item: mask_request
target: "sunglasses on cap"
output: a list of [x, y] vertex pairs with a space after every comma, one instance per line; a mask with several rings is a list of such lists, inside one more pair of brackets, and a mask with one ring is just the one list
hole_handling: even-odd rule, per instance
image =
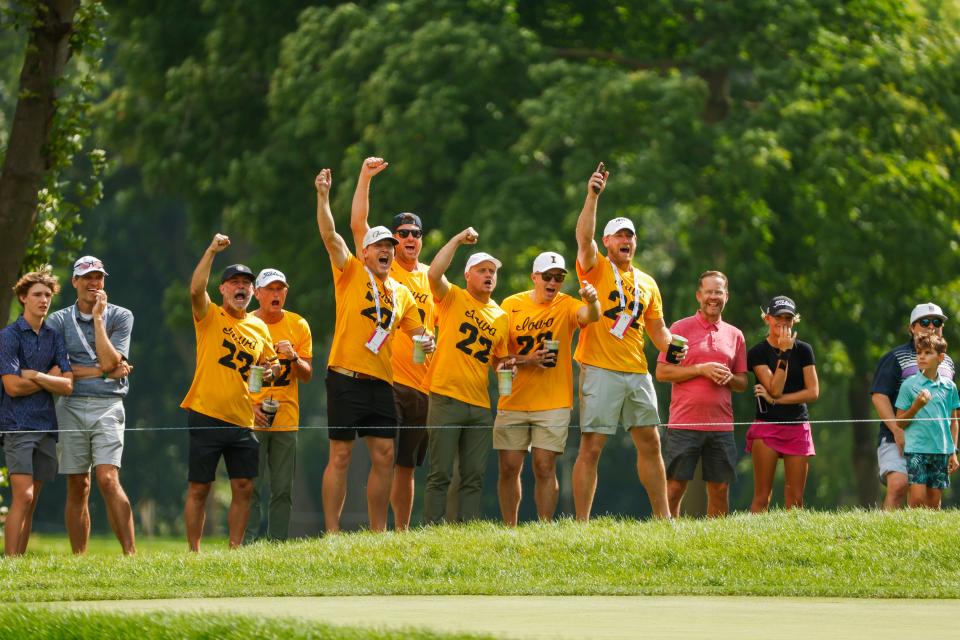
[[414, 238], [422, 238], [422, 230], [416, 229], [401, 229], [396, 231], [396, 235], [397, 235], [401, 238], [406, 238], [410, 236]]
[[943, 326], [944, 322], [941, 318], [922, 318], [917, 321], [922, 327], [927, 328], [931, 326], [935, 328], [939, 328]]
[[562, 273], [551, 274], [546, 272], [541, 272], [540, 274], [542, 281], [549, 282], [553, 281], [558, 283], [562, 283], [565, 279], [566, 274]]
[[89, 260], [77, 263], [74, 266], [75, 269], [80, 269], [103, 268], [103, 263], [99, 260]]

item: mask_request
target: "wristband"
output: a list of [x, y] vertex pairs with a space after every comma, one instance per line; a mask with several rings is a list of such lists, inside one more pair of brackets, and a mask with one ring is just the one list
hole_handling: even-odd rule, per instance
[[791, 350], [785, 350], [783, 351], [777, 355], [777, 360], [780, 361], [786, 362], [789, 358], [790, 356]]

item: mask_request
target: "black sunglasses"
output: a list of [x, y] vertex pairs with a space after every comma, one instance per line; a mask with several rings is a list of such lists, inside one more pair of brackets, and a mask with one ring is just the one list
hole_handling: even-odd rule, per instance
[[943, 326], [944, 322], [941, 318], [922, 318], [917, 321], [922, 327], [927, 328], [931, 326], [931, 325], [935, 328], [939, 328]]
[[566, 274], [561, 273], [555, 274], [551, 274], [544, 272], [540, 273], [540, 274], [543, 281], [548, 282], [554, 281], [558, 283], [562, 283], [564, 281]]
[[401, 238], [406, 238], [411, 235], [414, 238], [421, 238], [422, 234], [422, 230], [416, 229], [401, 229], [396, 231], [396, 234]]

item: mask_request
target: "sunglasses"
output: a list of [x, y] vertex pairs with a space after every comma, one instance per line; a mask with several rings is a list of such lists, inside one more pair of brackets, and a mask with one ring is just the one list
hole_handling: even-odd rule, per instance
[[935, 328], [939, 328], [943, 326], [944, 322], [941, 318], [922, 318], [917, 321], [922, 327], [927, 328], [931, 326]]
[[410, 236], [414, 238], [422, 238], [422, 230], [416, 229], [401, 229], [396, 231], [396, 235], [397, 235], [401, 238], [406, 238]]
[[76, 269], [102, 268], [103, 266], [102, 261], [96, 260], [98, 261], [85, 261], [77, 263], [73, 266]]
[[540, 273], [541, 277], [544, 282], [549, 282], [553, 281], [558, 283], [562, 283], [565, 279], [566, 274], [561, 273], [557, 274], [544, 273]]

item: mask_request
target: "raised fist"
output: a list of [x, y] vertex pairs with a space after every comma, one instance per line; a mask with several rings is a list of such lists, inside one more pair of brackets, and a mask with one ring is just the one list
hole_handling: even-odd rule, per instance
[[479, 238], [478, 233], [471, 227], [469, 227], [462, 232], [461, 233], [461, 244], [476, 244]]
[[325, 198], [328, 197], [330, 189], [332, 185], [332, 179], [331, 170], [328, 168], [323, 168], [317, 175], [315, 179], [315, 187], [319, 195]]
[[230, 244], [230, 240], [228, 236], [217, 233], [214, 236], [208, 249], [215, 253], [223, 252]]

